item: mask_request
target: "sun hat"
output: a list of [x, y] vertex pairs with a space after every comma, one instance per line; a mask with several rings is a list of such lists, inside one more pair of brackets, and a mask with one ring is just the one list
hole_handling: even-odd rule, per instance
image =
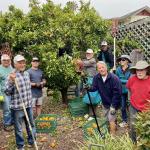
[[101, 46], [107, 46], [107, 42], [106, 41], [102, 41], [101, 44]]
[[6, 60], [10, 60], [10, 56], [6, 54], [3, 54], [1, 57], [1, 61]]
[[148, 73], [150, 73], [150, 66], [146, 61], [140, 60], [142, 61], [138, 61], [135, 66], [131, 67], [130, 68], [131, 71], [135, 73], [136, 70], [140, 70], [148, 68]]
[[129, 55], [121, 55], [121, 57], [120, 57], [116, 60], [120, 62], [122, 60], [120, 59], [124, 59], [123, 58], [128, 60], [130, 64], [131, 62], [132, 64], [132, 62]]
[[25, 60], [24, 56], [20, 55], [17, 55], [15, 56], [13, 61], [15, 62], [13, 63], [17, 63], [19, 61]]
[[33, 56], [32, 61], [39, 61], [38, 57], [34, 57]]
[[93, 54], [94, 53], [92, 49], [88, 49], [87, 48], [86, 53]]

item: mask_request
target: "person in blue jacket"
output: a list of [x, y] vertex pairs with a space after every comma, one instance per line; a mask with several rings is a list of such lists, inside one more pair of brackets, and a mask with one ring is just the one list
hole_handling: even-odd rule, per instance
[[121, 55], [121, 57], [116, 60], [118, 61], [120, 65], [116, 70], [116, 74], [119, 78], [121, 80], [122, 86], [122, 94], [121, 107], [122, 119], [122, 123], [119, 124], [121, 128], [122, 127], [126, 127], [127, 125], [127, 110], [126, 112], [127, 107], [128, 91], [126, 87], [126, 84], [131, 75], [131, 73], [129, 69], [130, 67], [131, 59], [130, 61], [130, 56], [126, 55]]
[[122, 92], [121, 82], [117, 76], [115, 74], [108, 72], [107, 65], [105, 62], [101, 61], [100, 60], [97, 64], [97, 66], [98, 74], [94, 76], [94, 77], [93, 81], [92, 86], [89, 90], [89, 91], [93, 92], [97, 90], [100, 94], [101, 95], [102, 103], [104, 110], [104, 115], [107, 119], [109, 122], [110, 128], [110, 132], [111, 134], [115, 134], [116, 130], [116, 110], [120, 107], [120, 103]]

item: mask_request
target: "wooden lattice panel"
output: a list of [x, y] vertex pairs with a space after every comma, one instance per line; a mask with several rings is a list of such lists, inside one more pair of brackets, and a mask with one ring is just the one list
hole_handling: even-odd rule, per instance
[[[121, 40], [122, 39], [126, 37], [127, 36], [130, 38], [128, 39], [133, 39], [137, 41], [142, 45], [142, 49], [144, 50], [144, 56], [147, 61], [150, 62], [150, 17], [147, 17], [147, 18], [139, 20], [140, 21], [133, 22], [133, 23], [121, 26], [120, 25], [118, 31], [117, 35], [117, 39]], [[125, 47], [122, 51], [122, 53], [127, 54], [131, 54], [129, 53], [133, 50], [129, 47]]]

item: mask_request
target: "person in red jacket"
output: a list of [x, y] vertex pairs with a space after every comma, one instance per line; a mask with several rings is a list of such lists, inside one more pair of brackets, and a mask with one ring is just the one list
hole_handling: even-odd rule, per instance
[[134, 74], [128, 81], [126, 85], [130, 93], [130, 105], [129, 109], [130, 115], [130, 136], [133, 142], [136, 143], [136, 133], [134, 127], [134, 125], [136, 120], [136, 116], [138, 112], [141, 112], [146, 110], [147, 108], [148, 110], [148, 105], [150, 98], [150, 65], [145, 61], [138, 61], [135, 66], [134, 66], [130, 68], [131, 70]]

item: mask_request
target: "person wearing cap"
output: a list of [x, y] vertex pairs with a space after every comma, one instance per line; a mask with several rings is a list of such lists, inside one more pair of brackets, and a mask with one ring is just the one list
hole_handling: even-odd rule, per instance
[[116, 72], [116, 74], [119, 78], [122, 84], [122, 92], [121, 107], [122, 119], [122, 123], [119, 124], [121, 128], [122, 127], [126, 127], [127, 125], [127, 113], [126, 111], [127, 107], [128, 91], [126, 87], [126, 84], [131, 75], [130, 68], [129, 70], [131, 61], [130, 58], [130, 56], [128, 55], [120, 55], [122, 56], [118, 58], [117, 61], [118, 61], [120, 65], [121, 66], [117, 67]]
[[10, 98], [12, 97], [5, 95], [4, 91], [5, 89], [4, 90], [6, 80], [8, 76], [13, 70], [12, 66], [11, 65], [11, 61], [10, 56], [6, 55], [8, 54], [3, 54], [1, 57], [0, 73], [0, 94], [2, 98], [2, 102], [1, 103], [3, 111], [3, 120], [4, 130], [7, 131], [11, 131], [13, 129], [12, 126], [13, 122], [12, 120], [10, 108], [9, 109], [10, 103]]
[[37, 57], [33, 57], [32, 60], [31, 65], [33, 66], [27, 70], [30, 76], [31, 86], [32, 86], [31, 91], [32, 89], [33, 104], [34, 116], [36, 117], [41, 114], [41, 108], [43, 100], [42, 91], [42, 89], [46, 83], [46, 81], [44, 77], [43, 71], [40, 69], [39, 68], [39, 59]]
[[[35, 135], [35, 127], [33, 119], [32, 100], [31, 86], [29, 73], [26, 71], [25, 70], [26, 66], [26, 62], [25, 58], [21, 55], [16, 55], [14, 58], [14, 63], [15, 71], [9, 74], [8, 78], [6, 82], [6, 87], [5, 92], [7, 95], [11, 95], [11, 102], [10, 106], [14, 123], [15, 134], [17, 149], [20, 150], [24, 150], [24, 143], [25, 145], [23, 134], [23, 120], [25, 123], [26, 129], [28, 137], [27, 139], [28, 141], [29, 147], [33, 147], [34, 141], [31, 134], [25, 115], [23, 108], [23, 105], [22, 100], [23, 100], [25, 108], [26, 108], [27, 114], [28, 115], [30, 124], [31, 124], [33, 135]], [[18, 86], [18, 90], [17, 88]]]
[[130, 93], [130, 105], [129, 109], [130, 117], [130, 135], [133, 142], [136, 143], [136, 133], [134, 127], [135, 122], [136, 124], [136, 116], [138, 112], [141, 112], [146, 110], [149, 109], [148, 104], [149, 104], [150, 96], [150, 65], [145, 61], [138, 61], [135, 66], [131, 67], [130, 69], [131, 71], [134, 75], [130, 78], [129, 79], [126, 85]]
[[[92, 49], [87, 49], [86, 54], [86, 59], [83, 60], [83, 67], [84, 71], [87, 76], [87, 80], [88, 78], [87, 82], [88, 84], [92, 84], [93, 78], [97, 73], [96, 66], [96, 61], [94, 57], [94, 53]], [[89, 108], [89, 115], [92, 116], [93, 116], [92, 108], [91, 108], [90, 104], [88, 104]], [[94, 110], [96, 114], [97, 107], [97, 104], [93, 104]], [[84, 96], [86, 96], [85, 94]]]
[[102, 41], [101, 44], [101, 48], [99, 53], [98, 54], [98, 58], [97, 56], [98, 61], [103, 61], [107, 64], [108, 68], [109, 69], [113, 69], [114, 64], [114, 60], [112, 52], [109, 50], [108, 45], [106, 41]]

